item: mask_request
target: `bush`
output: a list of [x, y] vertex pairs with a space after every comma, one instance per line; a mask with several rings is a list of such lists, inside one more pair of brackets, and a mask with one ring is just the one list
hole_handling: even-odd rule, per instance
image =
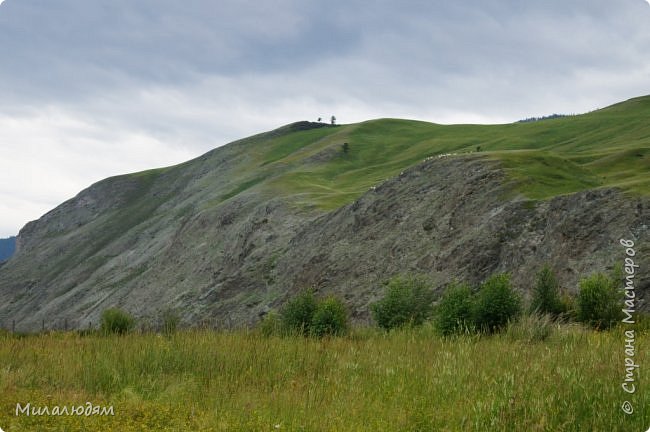
[[580, 289], [577, 300], [577, 310], [578, 320], [598, 330], [604, 330], [612, 327], [616, 322], [622, 318], [622, 298], [621, 293], [617, 288], [617, 284], [615, 279], [603, 273], [597, 273], [589, 277], [582, 279], [579, 284]]
[[548, 314], [556, 318], [565, 312], [565, 308], [560, 298], [559, 289], [559, 285], [557, 279], [549, 266], [545, 265], [538, 273], [536, 279], [536, 284], [533, 290], [533, 295], [530, 307], [530, 312], [540, 314]]
[[303, 335], [307, 335], [311, 333], [311, 326], [315, 312], [317, 308], [317, 303], [313, 293], [310, 289], [302, 292], [285, 304], [280, 313], [282, 324], [284, 328], [288, 331]]
[[124, 334], [132, 330], [135, 324], [135, 319], [128, 313], [117, 308], [111, 308], [104, 310], [101, 316], [101, 329], [104, 334]]
[[331, 335], [344, 335], [347, 331], [347, 313], [345, 307], [341, 301], [334, 297], [329, 297], [319, 303], [313, 316], [311, 328], [313, 335], [320, 337]]
[[424, 279], [415, 277], [397, 276], [388, 281], [384, 298], [371, 306], [371, 311], [374, 319], [379, 326], [387, 330], [406, 325], [410, 325], [414, 326], [422, 324], [431, 315], [432, 309], [433, 293], [428, 287], [427, 283]]
[[473, 311], [473, 318], [477, 329], [489, 333], [493, 333], [499, 331], [507, 325], [509, 321], [513, 320], [519, 315], [521, 308], [521, 300], [519, 296], [513, 289], [510, 282], [510, 275], [506, 273], [502, 273], [491, 276], [481, 286], [476, 296]]
[[259, 327], [261, 332], [265, 336], [276, 336], [284, 334], [284, 329], [282, 319], [278, 313], [272, 311], [266, 314], [260, 323]]
[[472, 326], [472, 308], [473, 294], [469, 286], [465, 284], [452, 284], [446, 290], [437, 308], [436, 322], [435, 322], [438, 332], [443, 335], [448, 335], [461, 333], [469, 330]]

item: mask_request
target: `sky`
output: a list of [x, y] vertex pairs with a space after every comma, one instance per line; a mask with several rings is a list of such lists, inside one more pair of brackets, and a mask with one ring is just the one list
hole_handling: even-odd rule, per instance
[[533, 3], [514, 0], [419, 1], [355, 0], [319, 2], [307, 0], [5, 0], [0, 2], [0, 238], [17, 234], [20, 228], [95, 182], [110, 176], [180, 163], [228, 142], [296, 121], [336, 116], [341, 124], [385, 117], [411, 118], [439, 123], [506, 123], [533, 116], [583, 113], [650, 92], [650, 5], [644, 0], [551, 0]]

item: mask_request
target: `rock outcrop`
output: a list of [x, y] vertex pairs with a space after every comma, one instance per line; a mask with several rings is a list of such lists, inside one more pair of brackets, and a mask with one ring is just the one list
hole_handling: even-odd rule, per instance
[[477, 283], [494, 272], [512, 271], [514, 285], [524, 293], [529, 292], [535, 272], [546, 262], [554, 268], [565, 290], [576, 292], [578, 279], [592, 272], [610, 270], [624, 259], [624, 249], [618, 242], [623, 238], [635, 241], [639, 267], [636, 281], [637, 295], [644, 298], [650, 289], [649, 243], [650, 200], [609, 189], [588, 190], [543, 201], [531, 201], [518, 194], [497, 160], [479, 156], [449, 156], [427, 160], [372, 188], [352, 203], [330, 212], [302, 207], [254, 186], [232, 195], [232, 185], [209, 179], [226, 178], [244, 156], [228, 146], [171, 169], [109, 179], [92, 186], [20, 231], [17, 254], [0, 269], [0, 322], [7, 326], [15, 319], [17, 330], [39, 330], [43, 319], [48, 327], [60, 326], [65, 319], [69, 327], [81, 328], [97, 323], [102, 310], [115, 305], [124, 308], [143, 320], [155, 321], [166, 308], [177, 309], [186, 325], [196, 325], [206, 320], [229, 325], [251, 324], [300, 289], [311, 286], [321, 293], [336, 293], [346, 300], [356, 322], [369, 320], [369, 304], [381, 295], [383, 281], [395, 274], [406, 272], [428, 275], [438, 291], [455, 278]]

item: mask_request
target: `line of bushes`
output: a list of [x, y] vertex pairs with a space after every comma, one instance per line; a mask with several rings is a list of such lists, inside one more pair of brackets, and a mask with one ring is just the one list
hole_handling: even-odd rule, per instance
[[522, 298], [514, 289], [508, 272], [492, 275], [476, 288], [464, 283], [454, 282], [448, 286], [438, 304], [434, 307], [432, 291], [424, 279], [412, 277], [398, 276], [389, 281], [383, 298], [371, 306], [373, 318], [381, 328], [388, 330], [399, 327], [419, 325], [431, 317], [438, 332], [443, 335], [466, 333], [493, 333], [501, 331], [524, 315], [548, 316], [553, 321], [578, 321], [600, 331], [613, 327], [622, 317], [622, 292], [617, 283], [620, 275], [616, 271], [611, 275], [597, 273], [580, 280], [578, 294], [574, 299], [565, 293], [561, 293], [557, 279], [550, 266], [544, 266], [537, 275], [530, 303], [526, 309]]
[[[436, 306], [434, 293], [430, 282], [425, 277], [409, 275], [397, 275], [386, 282], [384, 296], [370, 307], [372, 316], [380, 328], [387, 330], [403, 327], [414, 327], [431, 320], [439, 333], [444, 336], [465, 333], [496, 333], [515, 323], [523, 316], [531, 328], [539, 324], [541, 335], [546, 324], [557, 321], [578, 321], [598, 330], [610, 329], [622, 318], [622, 291], [619, 287], [620, 271], [612, 274], [597, 273], [580, 280], [578, 293], [575, 298], [561, 292], [558, 281], [551, 268], [547, 264], [537, 274], [530, 301], [526, 309], [522, 298], [513, 287], [508, 272], [491, 275], [476, 288], [462, 282], [454, 282], [448, 286]], [[349, 318], [344, 302], [333, 296], [318, 300], [312, 290], [305, 290], [293, 297], [277, 312], [271, 312], [264, 317], [259, 327], [264, 335], [338, 336], [346, 334], [349, 329]], [[120, 309], [112, 308], [103, 311], [100, 330], [103, 334], [126, 334], [135, 327], [135, 318]], [[162, 313], [162, 331], [169, 334], [174, 332], [179, 322], [178, 316], [170, 310]]]
[[[597, 273], [580, 280], [578, 295], [574, 298], [561, 291], [558, 281], [550, 266], [546, 265], [537, 274], [530, 301], [526, 308], [523, 298], [512, 286], [510, 274], [500, 273], [492, 275], [476, 287], [460, 282], [450, 283], [436, 305], [431, 283], [425, 277], [410, 275], [399, 275], [386, 281], [384, 296], [370, 307], [372, 316], [379, 327], [386, 330], [404, 327], [414, 327], [431, 320], [438, 333], [445, 336], [464, 333], [478, 333], [493, 334], [508, 328], [512, 332], [531, 332], [528, 339], [542, 339], [547, 336], [552, 322], [578, 321], [598, 330], [609, 329], [622, 319], [622, 290], [617, 286], [621, 275], [616, 271], [612, 274]], [[342, 301], [332, 296], [317, 301], [313, 291], [308, 290], [300, 293], [288, 301], [280, 311], [267, 314], [260, 325], [263, 335], [335, 336], [345, 334], [348, 330], [348, 314]]]

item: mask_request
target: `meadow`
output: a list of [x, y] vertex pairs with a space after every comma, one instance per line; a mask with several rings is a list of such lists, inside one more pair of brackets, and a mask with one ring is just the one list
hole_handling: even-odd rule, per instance
[[[574, 324], [554, 325], [551, 336], [538, 342], [526, 336], [528, 332], [513, 327], [498, 335], [466, 335], [448, 338], [439, 337], [431, 326], [386, 332], [373, 328], [356, 328], [348, 336], [332, 338], [268, 337], [255, 330], [218, 331], [208, 330], [184, 330], [167, 336], [153, 333], [133, 333], [122, 336], [60, 332], [21, 336], [5, 333], [0, 336], [0, 427], [7, 431], [277, 431], [645, 431], [650, 425], [650, 388], [643, 379], [645, 368], [650, 368], [647, 332], [637, 332], [635, 361], [640, 365], [635, 394], [627, 395], [620, 386], [625, 376], [623, 331], [619, 328], [599, 333]], [[114, 406], [114, 416], [16, 416], [16, 403], [33, 407], [76, 406], [89, 402], [96, 406]], [[627, 399], [636, 410], [631, 416], [622, 412], [621, 404]]]

